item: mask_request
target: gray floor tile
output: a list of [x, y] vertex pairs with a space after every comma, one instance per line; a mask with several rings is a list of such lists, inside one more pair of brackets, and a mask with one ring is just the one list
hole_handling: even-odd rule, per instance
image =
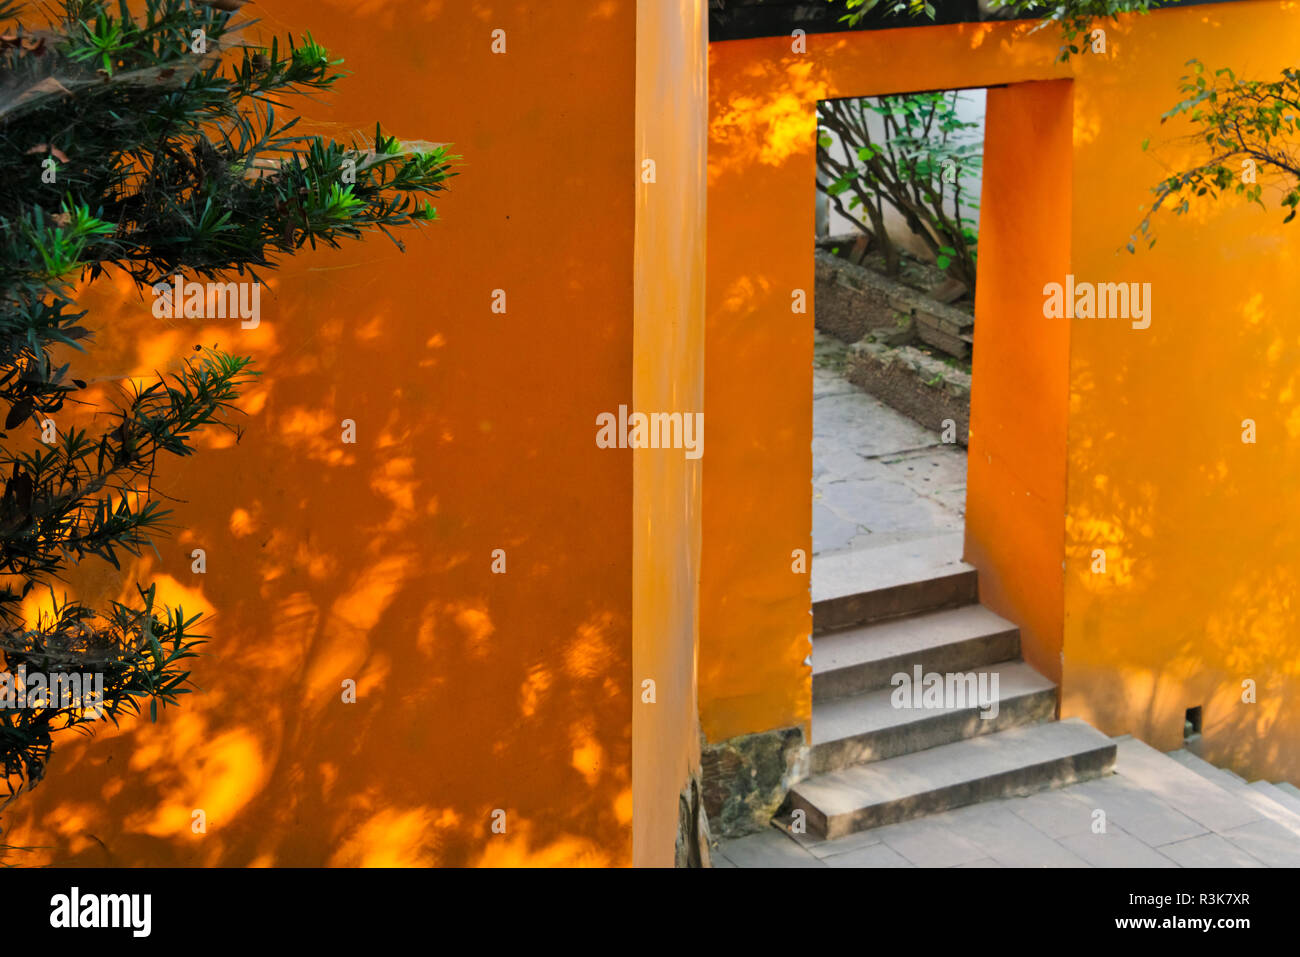
[[1121, 775], [1113, 776], [1072, 786], [1067, 789], [1070, 795], [1089, 804], [1093, 810], [1105, 811], [1107, 826], [1115, 825], [1149, 846], [1154, 847], [1208, 833], [1208, 829], [1171, 806], [1164, 800]]
[[1197, 837], [1164, 845], [1159, 848], [1160, 852], [1185, 868], [1264, 867], [1263, 863], [1219, 834], [1208, 833]]
[[986, 857], [984, 850], [971, 843], [948, 827], [930, 818], [924, 818], [919, 820], [901, 823], [877, 829], [882, 842], [919, 867], [953, 867]]
[[1008, 867], [1088, 867], [1086, 861], [1021, 818], [1004, 806], [1005, 802], [991, 804], [975, 805], [938, 816], [944, 824], [984, 850], [987, 856]]
[[915, 866], [893, 849], [883, 844], [875, 844], [849, 853], [837, 855], [825, 859], [825, 864], [830, 867], [844, 868], [911, 867]]
[[786, 835], [773, 829], [761, 832], [732, 841], [723, 842], [720, 846], [721, 853], [738, 867], [744, 868], [761, 867], [824, 867], [821, 861]]
[[940, 437], [845, 380], [840, 370], [845, 350], [827, 337], [817, 334], [815, 348], [812, 456], [814, 493], [813, 530], [814, 555], [825, 555], [875, 547], [900, 540], [963, 531], [967, 453], [959, 446], [942, 444]]
[[1094, 867], [1105, 868], [1173, 868], [1178, 866], [1175, 862], [1116, 826], [1110, 825], [1105, 833], [1090, 833], [1063, 838], [1061, 844]]
[[823, 859], [857, 850], [881, 843], [879, 828], [859, 832], [830, 841], [824, 841], [806, 847], [813, 855]]
[[1087, 802], [1072, 796], [1070, 788], [1061, 790], [1040, 792], [1026, 797], [1008, 799], [1006, 805], [1011, 811], [1045, 834], [1055, 839], [1091, 831], [1093, 807]]
[[1222, 836], [1237, 847], [1270, 867], [1300, 868], [1300, 839], [1287, 829], [1273, 821], [1262, 820], [1235, 829], [1223, 832]]

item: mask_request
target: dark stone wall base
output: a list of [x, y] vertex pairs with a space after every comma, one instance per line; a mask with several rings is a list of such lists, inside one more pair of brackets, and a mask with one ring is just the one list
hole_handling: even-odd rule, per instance
[[702, 801], [712, 838], [733, 838], [765, 829], [784, 801], [790, 787], [809, 774], [809, 752], [802, 727], [798, 726], [734, 738], [713, 744], [702, 742]]
[[676, 843], [675, 866], [679, 868], [711, 868], [709, 820], [703, 809], [701, 775], [697, 770], [679, 795], [679, 818]]

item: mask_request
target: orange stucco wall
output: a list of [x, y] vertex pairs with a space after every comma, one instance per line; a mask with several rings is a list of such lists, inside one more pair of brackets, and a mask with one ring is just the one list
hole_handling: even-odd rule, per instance
[[1068, 412], [1069, 323], [1043, 320], [1041, 276], [1067, 275], [1070, 259], [1070, 172], [1072, 167], [1073, 81], [1012, 83], [988, 92], [982, 188], [975, 338], [972, 368], [971, 423], [968, 448], [965, 558], [980, 570], [980, 601], [1021, 626], [1022, 653], [1027, 661], [1058, 682], [1061, 676], [1064, 570], [1062, 563], [1066, 488], [1066, 436]]
[[[1300, 484], [1300, 267], [1300, 230], [1281, 223], [1275, 191], [1265, 190], [1268, 212], [1235, 200], [1194, 204], [1189, 215], [1157, 221], [1158, 244], [1134, 258], [1115, 250], [1150, 182], [1198, 148], [1179, 139], [1188, 126], [1159, 127], [1153, 117], [1178, 100], [1172, 89], [1193, 54], [1211, 70], [1229, 65], [1241, 75], [1275, 79], [1300, 51], [1300, 9], [1287, 2], [1217, 4], [1157, 15], [1136, 22], [1121, 57], [1077, 83], [1072, 223], [1074, 273], [1152, 282], [1153, 316], [1149, 330], [1133, 330], [1121, 323], [1076, 320], [1072, 326], [1064, 689], [1062, 712], [1087, 717], [1109, 732], [1132, 731], [1159, 748], [1180, 747], [1185, 708], [1204, 706], [1204, 754], [1249, 776], [1300, 781], [1300, 506], [1291, 491]], [[1106, 550], [1107, 574], [1091, 573], [1093, 549]], [[1257, 423], [1258, 443], [1242, 443], [1244, 419]], [[1243, 680], [1256, 682], [1256, 703], [1242, 702]]]
[[[1152, 183], [1192, 153], [1181, 124], [1160, 125], [1190, 56], [1263, 78], [1294, 62], [1300, 15], [1291, 4], [1269, 0], [1162, 11], [1109, 27], [1107, 54], [1054, 63], [1058, 40], [1049, 29], [1029, 36], [1023, 23], [931, 27], [807, 37], [807, 53], [793, 52], [790, 38], [726, 42], [711, 47], [707, 365], [706, 402], [715, 439], [705, 467], [700, 670], [701, 723], [710, 740], [807, 722], [809, 711], [807, 578], [790, 572], [791, 549], [809, 549], [812, 319], [790, 313], [791, 291], [812, 288], [815, 103], [825, 97], [1060, 80], [991, 94], [986, 167], [987, 198], [974, 383], [967, 557], [979, 566], [985, 597], [1024, 626], [1030, 660], [1063, 683], [1062, 714], [1085, 716], [1110, 733], [1132, 732], [1160, 747], [1178, 746], [1185, 707], [1205, 705], [1205, 746], [1212, 755], [1254, 773], [1298, 776], [1300, 721], [1295, 570], [1300, 564], [1300, 514], [1285, 492], [1300, 476], [1300, 414], [1295, 411], [1299, 234], [1278, 216], [1230, 199], [1156, 222], [1160, 243], [1134, 257], [1122, 250]], [[1066, 266], [1082, 280], [1152, 282], [1155, 311], [1150, 329], [1134, 330], [1121, 320], [1044, 320], [1041, 289]], [[1067, 169], [1044, 168], [1060, 154], [1066, 108], [1072, 149]], [[1258, 703], [1239, 702], [1244, 678], [1258, 682]], [[1259, 443], [1242, 445], [1241, 422], [1258, 422]], [[1095, 548], [1108, 550], [1107, 575], [1090, 571]]]
[[813, 295], [813, 265], [816, 103], [818, 99], [1052, 79], [1066, 74], [1054, 61], [1056, 40], [1042, 32], [1028, 37], [1022, 24], [910, 28], [806, 37], [806, 53], [789, 37], [715, 43], [710, 48], [710, 114], [708, 292], [706, 404], [715, 439], [705, 464], [703, 573], [701, 581], [700, 688], [702, 729], [710, 741], [803, 723], [810, 719], [810, 670], [803, 662], [810, 652], [811, 612], [808, 575], [792, 572], [792, 551], [811, 553], [812, 315], [792, 313], [793, 290]]
[[[62, 740], [48, 779], [5, 813], [9, 843], [42, 846], [25, 860], [93, 865], [630, 864], [633, 854], [633, 618], [639, 628], [692, 626], [691, 471], [676, 461], [635, 471], [631, 452], [595, 446], [596, 415], [635, 398], [698, 405], [702, 244], [695, 253], [675, 246], [681, 224], [702, 211], [701, 110], [691, 119], [691, 81], [675, 79], [683, 122], [697, 127], [671, 132], [637, 110], [638, 65], [636, 4], [617, 2], [390, 3], [264, 0], [254, 7], [263, 29], [312, 33], [355, 72], [324, 103], [302, 100], [308, 131], [345, 136], [378, 120], [397, 135], [455, 143], [464, 173], [439, 203], [442, 222], [420, 233], [404, 233], [405, 255], [383, 239], [297, 257], [271, 278], [260, 328], [243, 332], [230, 323], [160, 325], [145, 303], [105, 284], [88, 301], [97, 347], [76, 369], [85, 377], [144, 373], [165, 368], [199, 341], [253, 354], [264, 374], [245, 402], [244, 437], [213, 442], [189, 462], [168, 462], [158, 484], [178, 500], [177, 534], [133, 570], [160, 583], [168, 598], [212, 614], [208, 653], [195, 667], [196, 694], [157, 723], [130, 721], [91, 740]], [[646, 822], [648, 860], [671, 860], [677, 794], [684, 782], [694, 731], [693, 633], [666, 632], [642, 644], [658, 668], [675, 716], [650, 746], [650, 765], [673, 775], [667, 810]], [[701, 60], [697, 26], [655, 23], [647, 55], [688, 69]], [[637, 188], [637, 151], [649, 142], [672, 162], [676, 203], [657, 207]], [[84, 595], [116, 597], [128, 587], [111, 569], [89, 568], [74, 584]], [[657, 545], [633, 542], [659, 521], [658, 506], [679, 512]], [[677, 578], [634, 583], [672, 558]], [[208, 573], [191, 574], [189, 551], [206, 548]], [[357, 704], [341, 703], [340, 682], [356, 678]], [[341, 420], [355, 419], [356, 445], [341, 444]], [[508, 34], [506, 55], [493, 55], [490, 31]], [[492, 290], [508, 293], [506, 315], [491, 312]], [[207, 812], [207, 834], [192, 834], [191, 812]], [[506, 574], [491, 574], [493, 549], [505, 549]], [[491, 833], [495, 809], [507, 811], [507, 833]], [[634, 345], [669, 364], [634, 362]], [[634, 240], [644, 257], [634, 278]]]
[[[635, 255], [634, 409], [694, 414], [703, 410], [704, 338], [704, 265], [707, 23], [704, 0], [642, 0], [638, 5], [636, 129], [638, 163], [654, 160], [654, 183], [638, 180]], [[700, 551], [700, 458], [687, 458], [683, 450], [649, 450], [634, 455], [633, 597], [635, 702], [633, 712], [634, 864], [671, 867], [678, 833], [678, 797], [699, 763], [698, 705], [696, 695], [697, 604]], [[706, 425], [702, 450], [707, 454], [712, 436]], [[644, 684], [653, 681], [653, 701]]]
[[[1006, 291], [995, 312], [982, 291], [971, 446], [993, 456], [971, 479], [967, 555], [979, 564], [987, 597], [1026, 626], [1028, 654], [1046, 671], [1062, 656], [1063, 712], [1174, 747], [1185, 707], [1203, 703], [1210, 755], [1251, 771], [1296, 778], [1300, 643], [1294, 599], [1300, 517], [1286, 492], [1300, 476], [1295, 385], [1298, 227], [1232, 200], [1157, 223], [1161, 243], [1135, 258], [1119, 252], [1151, 183], [1188, 148], [1158, 122], [1189, 55], [1264, 76], [1293, 61], [1300, 13], [1278, 0], [1168, 10], [1112, 28], [1107, 57], [1055, 64], [1056, 37], [1007, 23], [809, 37], [805, 54], [780, 37], [710, 46], [706, 322], [700, 323], [699, 61], [701, 4], [578, 3], [398, 4], [264, 0], [261, 29], [311, 31], [356, 71], [327, 102], [303, 101], [309, 131], [345, 136], [378, 120], [398, 135], [453, 142], [467, 163], [433, 228], [405, 236], [405, 255], [382, 240], [297, 257], [272, 277], [260, 328], [158, 323], [144, 303], [105, 283], [87, 297], [98, 345], [75, 371], [86, 378], [163, 370], [199, 341], [253, 354], [265, 376], [248, 395], [242, 440], [214, 437], [194, 460], [168, 463], [157, 485], [175, 499], [177, 535], [123, 576], [90, 566], [70, 584], [84, 596], [121, 597], [137, 576], [212, 618], [196, 694], [154, 726], [138, 721], [60, 746], [48, 780], [5, 812], [8, 843], [39, 846], [29, 863], [290, 865], [357, 864], [667, 863], [679, 792], [695, 761], [692, 622], [699, 613], [699, 720], [709, 741], [808, 721], [809, 581], [791, 571], [791, 551], [810, 550], [812, 316], [791, 313], [791, 292], [812, 289], [815, 103], [820, 97], [1034, 82], [990, 98], [989, 151], [1017, 167], [1046, 205], [1039, 224], [1007, 171], [985, 173], [1008, 253], [982, 258], [981, 286]], [[1028, 308], [1065, 250], [1079, 277], [1153, 282], [1156, 312], [1150, 330], [1085, 319], [1054, 328]], [[596, 448], [594, 416], [625, 403], [691, 411], [702, 400], [709, 428], [701, 462]], [[1060, 149], [1062, 110], [1071, 110], [1068, 207], [1051, 190], [1062, 173], [1024, 160]], [[1047, 406], [1010, 423], [1031, 367]], [[636, 184], [643, 152], [656, 154], [659, 192]], [[656, 680], [658, 712], [640, 706], [642, 679]], [[1259, 444], [1240, 443], [1241, 419], [1258, 422]], [[207, 549], [208, 574], [191, 574], [189, 552]], [[1240, 704], [1241, 679], [1258, 681], [1258, 703]], [[1108, 574], [1090, 573], [1092, 549], [1108, 550]], [[361, 700], [342, 704], [340, 681], [356, 678]], [[491, 29], [507, 30], [508, 54], [491, 54]], [[508, 291], [507, 314], [490, 312], [492, 289]], [[358, 444], [341, 444], [342, 419], [357, 422]], [[507, 834], [490, 833], [492, 810], [507, 811]], [[493, 549], [506, 550], [507, 574], [491, 574]], [[207, 834], [191, 832], [193, 810], [207, 812]]]

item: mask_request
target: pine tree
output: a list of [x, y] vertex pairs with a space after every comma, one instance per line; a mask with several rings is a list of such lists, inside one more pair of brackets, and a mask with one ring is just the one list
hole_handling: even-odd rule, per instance
[[[125, 390], [101, 434], [71, 428], [52, 438], [42, 427], [88, 387], [57, 360], [93, 341], [75, 300], [77, 286], [117, 271], [143, 290], [174, 277], [255, 281], [285, 255], [381, 230], [401, 246], [389, 230], [436, 219], [429, 196], [444, 189], [457, 159], [439, 144], [400, 142], [376, 129], [373, 141], [341, 143], [295, 133], [298, 118], [283, 104], [286, 96], [327, 91], [341, 78], [340, 63], [308, 35], [256, 45], [245, 39], [252, 21], [239, 18], [240, 0], [63, 0], [27, 10], [14, 0], [0, 0], [0, 414], [5, 414], [0, 460], [0, 747], [6, 788], [0, 808], [44, 776], [57, 734], [148, 710], [151, 719], [187, 692], [188, 661], [199, 652], [198, 617], [159, 604], [153, 586], [139, 586], [138, 601], [95, 607], [58, 597], [54, 585], [68, 569], [90, 555], [119, 566], [122, 555], [139, 555], [163, 529], [168, 513], [153, 497], [152, 481], [159, 455], [189, 456], [197, 432], [228, 427], [242, 388], [256, 375], [250, 358], [207, 349], [185, 360], [179, 372]], [[31, 675], [101, 673], [104, 689], [98, 716], [85, 700], [31, 683]], [[29, 679], [17, 708], [4, 706], [21, 673]], [[22, 609], [34, 593], [44, 608], [35, 622]]]

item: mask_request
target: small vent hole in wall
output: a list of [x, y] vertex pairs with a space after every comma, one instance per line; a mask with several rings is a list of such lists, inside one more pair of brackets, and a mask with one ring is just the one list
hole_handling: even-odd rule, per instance
[[1187, 743], [1199, 738], [1202, 728], [1202, 706], [1198, 706], [1187, 709], [1185, 716], [1184, 729], [1184, 742]]

